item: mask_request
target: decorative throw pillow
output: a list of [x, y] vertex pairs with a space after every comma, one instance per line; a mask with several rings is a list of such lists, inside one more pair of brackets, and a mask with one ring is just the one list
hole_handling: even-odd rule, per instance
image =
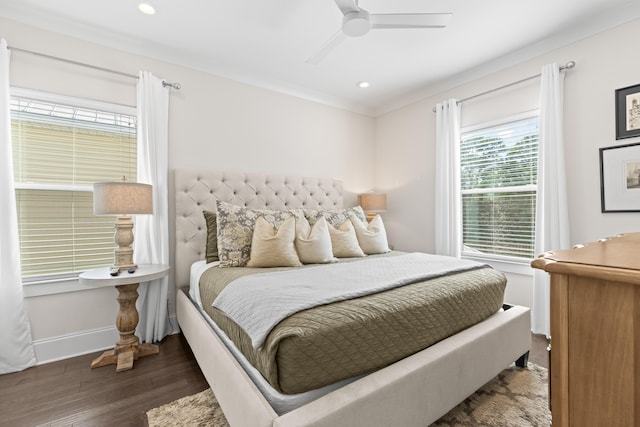
[[244, 267], [250, 258], [252, 238], [255, 224], [257, 218], [262, 217], [275, 228], [279, 227], [287, 218], [294, 216], [293, 211], [279, 211], [252, 209], [238, 206], [225, 202], [217, 201], [217, 238], [218, 254], [220, 262], [220, 267]]
[[338, 258], [361, 257], [365, 256], [365, 255], [358, 243], [354, 227], [351, 220], [347, 219], [343, 224], [336, 228], [329, 224], [328, 226], [332, 245], [333, 255]]
[[376, 254], [385, 253], [390, 251], [388, 244], [386, 232], [382, 219], [380, 215], [376, 215], [367, 226], [366, 226], [357, 219], [352, 219], [352, 220], [359, 245], [365, 254]]
[[203, 213], [206, 222], [207, 230], [205, 257], [207, 263], [213, 262], [218, 260], [217, 235], [216, 213], [214, 212], [204, 210]]
[[246, 267], [293, 267], [302, 265], [298, 257], [294, 244], [296, 233], [296, 218], [292, 216], [288, 218], [276, 229], [263, 217], [258, 217], [255, 223], [251, 246], [250, 257]]
[[324, 217], [329, 225], [336, 227], [338, 227], [350, 218], [352, 214], [366, 224], [366, 216], [363, 210], [359, 205], [348, 209], [330, 210], [317, 210], [305, 209], [303, 212], [309, 223], [312, 227], [318, 220], [318, 219]]
[[304, 216], [300, 215], [296, 220], [296, 234], [295, 245], [300, 261], [304, 264], [318, 264], [336, 262], [337, 260], [333, 255], [331, 240], [327, 223], [325, 218], [321, 217], [312, 228]]

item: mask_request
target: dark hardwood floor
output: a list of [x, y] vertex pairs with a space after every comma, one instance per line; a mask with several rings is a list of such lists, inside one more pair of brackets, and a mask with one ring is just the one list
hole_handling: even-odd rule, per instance
[[[132, 370], [116, 373], [114, 365], [93, 369], [89, 368], [91, 361], [102, 353], [91, 354], [35, 367], [17, 373], [0, 375], [0, 427], [57, 426], [146, 426], [146, 411], [179, 398], [202, 391], [208, 386], [183, 336], [177, 333], [166, 338], [161, 342], [159, 354], [141, 358], [136, 361]], [[532, 335], [532, 348], [529, 361], [548, 368], [547, 342], [544, 336]]]
[[119, 426], [146, 426], [146, 411], [179, 398], [202, 391], [208, 386], [183, 335], [177, 334], [166, 337], [160, 345], [160, 353], [138, 359], [131, 370], [116, 374], [114, 365], [91, 369], [90, 364], [101, 352], [34, 367], [18, 373], [0, 375], [0, 426]]
[[532, 334], [531, 345], [531, 349], [530, 353], [529, 362], [536, 364], [545, 368], [549, 370], [549, 355], [547, 349], [549, 342], [545, 336], [543, 335]]

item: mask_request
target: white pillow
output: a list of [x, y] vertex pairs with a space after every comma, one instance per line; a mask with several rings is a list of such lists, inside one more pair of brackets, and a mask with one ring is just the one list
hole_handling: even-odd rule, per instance
[[296, 218], [293, 215], [284, 221], [277, 230], [263, 217], [258, 217], [255, 223], [251, 246], [250, 258], [247, 263], [247, 267], [287, 267], [302, 266], [294, 246]]
[[358, 243], [354, 227], [351, 220], [347, 219], [343, 224], [336, 228], [329, 224], [328, 225], [331, 240], [333, 255], [338, 258], [361, 257], [365, 256], [365, 255]]
[[375, 254], [386, 253], [390, 251], [385, 228], [382, 219], [380, 215], [376, 215], [366, 227], [358, 218], [352, 218], [352, 222], [355, 228], [355, 231], [359, 245], [365, 254]]
[[296, 234], [295, 245], [300, 261], [304, 264], [317, 264], [335, 262], [338, 260], [333, 256], [330, 233], [326, 219], [322, 217], [311, 227], [307, 219], [301, 214], [296, 220]]

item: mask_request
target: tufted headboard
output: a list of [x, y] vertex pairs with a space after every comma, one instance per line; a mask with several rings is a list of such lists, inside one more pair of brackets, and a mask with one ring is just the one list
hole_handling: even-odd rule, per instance
[[177, 288], [188, 286], [191, 263], [204, 258], [207, 230], [202, 210], [216, 211], [216, 199], [245, 207], [277, 210], [300, 208], [315, 209], [334, 209], [343, 207], [343, 197], [342, 182], [328, 178], [314, 178], [232, 172], [219, 172], [203, 170], [175, 169], [174, 173], [175, 203], [176, 208], [175, 223], [175, 271]]

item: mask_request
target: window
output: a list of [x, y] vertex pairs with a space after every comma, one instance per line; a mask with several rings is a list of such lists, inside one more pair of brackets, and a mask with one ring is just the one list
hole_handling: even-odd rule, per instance
[[538, 123], [538, 112], [507, 119], [498, 123], [486, 124], [463, 129], [461, 140], [461, 182], [463, 225], [463, 251], [464, 255], [532, 259], [534, 255], [537, 167], [539, 134]]
[[114, 218], [110, 216], [94, 216], [92, 183], [103, 181], [116, 181], [125, 176], [133, 182], [136, 178], [136, 121], [134, 108], [96, 102], [31, 91], [14, 89], [11, 98], [11, 123], [14, 171], [23, 281], [48, 281], [73, 277], [85, 270], [111, 264], [113, 260], [114, 238]]

